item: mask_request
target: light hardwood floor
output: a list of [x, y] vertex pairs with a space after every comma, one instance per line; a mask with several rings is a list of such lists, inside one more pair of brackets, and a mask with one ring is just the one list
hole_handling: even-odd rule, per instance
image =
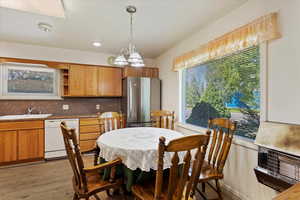
[[[36, 163], [6, 167], [0, 167], [0, 200], [68, 200], [72, 200], [73, 195], [73, 191], [71, 182], [72, 172], [68, 160], [56, 160], [58, 161], [53, 161]], [[118, 200], [122, 199], [119, 195], [112, 198], [108, 197], [105, 192], [97, 194], [103, 200]], [[92, 164], [92, 157], [84, 156], [85, 162]], [[225, 197], [225, 200], [230, 200], [233, 198]], [[213, 198], [216, 197], [215, 195], [209, 196]], [[127, 197], [128, 200], [132, 199], [131, 197]], [[94, 200], [92, 197], [90, 200]]]

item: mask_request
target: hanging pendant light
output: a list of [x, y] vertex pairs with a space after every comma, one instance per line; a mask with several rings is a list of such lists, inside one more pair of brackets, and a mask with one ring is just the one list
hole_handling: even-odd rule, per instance
[[145, 66], [143, 59], [141, 55], [136, 49], [135, 45], [133, 43], [133, 14], [136, 13], [136, 7], [132, 6], [127, 6], [126, 10], [130, 15], [130, 36], [129, 47], [121, 50], [119, 55], [116, 58], [114, 62], [115, 65], [122, 66], [129, 65], [133, 67], [141, 67]]

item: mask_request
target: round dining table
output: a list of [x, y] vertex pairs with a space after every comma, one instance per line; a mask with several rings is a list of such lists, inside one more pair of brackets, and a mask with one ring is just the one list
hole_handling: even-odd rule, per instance
[[[100, 156], [101, 160], [108, 161], [118, 158], [122, 158], [123, 167], [122, 172], [126, 182], [127, 191], [131, 191], [131, 186], [139, 180], [145, 179], [145, 177], [153, 176], [153, 172], [157, 171], [158, 151], [159, 138], [162, 136], [166, 138], [166, 145], [171, 140], [182, 137], [184, 135], [181, 133], [173, 130], [160, 128], [146, 127], [138, 127], [136, 128], [127, 128], [119, 129], [107, 132], [101, 135], [97, 140], [97, 144], [100, 149]], [[171, 164], [172, 153], [165, 153], [164, 158], [164, 169], [170, 168]]]
[[[119, 129], [107, 132], [100, 136], [97, 140], [97, 144], [101, 150], [100, 153], [100, 157], [101, 157], [108, 161], [118, 158], [121, 158], [123, 163], [128, 169], [134, 170], [138, 168], [144, 171], [150, 171], [150, 169], [156, 170], [157, 168], [158, 149], [159, 139], [162, 135], [166, 140], [166, 144], [171, 140], [182, 137], [184, 135], [181, 133], [173, 130], [160, 128], [146, 127], [139, 127], [137, 128], [127, 128]], [[164, 160], [165, 163], [164, 168], [169, 168], [171, 164], [171, 155], [165, 153]]]

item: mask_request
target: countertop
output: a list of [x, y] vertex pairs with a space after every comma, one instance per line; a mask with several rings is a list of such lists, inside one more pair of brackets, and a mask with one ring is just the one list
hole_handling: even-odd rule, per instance
[[56, 115], [52, 115], [46, 118], [35, 118], [19, 119], [6, 119], [0, 120], [0, 124], [2, 122], [6, 122], [23, 121], [30, 121], [43, 120], [60, 119], [71, 119], [76, 118], [74, 119], [81, 118], [95, 118], [99, 115], [95, 114], [86, 114], [64, 115], [58, 115], [54, 114]]
[[82, 115], [78, 114], [79, 115], [52, 115], [47, 118], [45, 118], [45, 120], [48, 119], [64, 119], [79, 118], [95, 118], [99, 115], [95, 114], [86, 114]]

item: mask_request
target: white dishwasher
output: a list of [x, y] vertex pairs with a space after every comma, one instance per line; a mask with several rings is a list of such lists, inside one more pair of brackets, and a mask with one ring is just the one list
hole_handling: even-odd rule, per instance
[[61, 122], [66, 122], [67, 127], [70, 128], [75, 128], [76, 130], [77, 135], [78, 137], [79, 123], [79, 119], [57, 119], [53, 120], [45, 120], [45, 159], [52, 159], [61, 157], [65, 157], [66, 155], [65, 147], [63, 137], [60, 126]]

